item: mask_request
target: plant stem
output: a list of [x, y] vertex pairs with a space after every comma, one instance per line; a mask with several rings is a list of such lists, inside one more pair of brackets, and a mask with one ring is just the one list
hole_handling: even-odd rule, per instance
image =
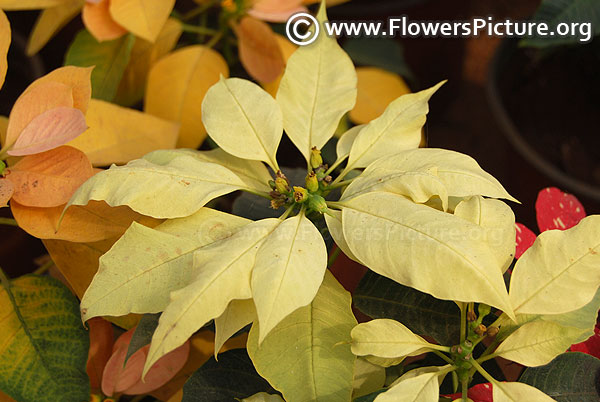
[[[279, 219], [284, 220], [287, 218], [292, 211], [294, 207], [294, 205], [290, 205], [286, 210], [279, 218]], [[302, 210], [301, 213], [303, 212]]]
[[334, 250], [332, 251], [330, 256], [329, 257], [327, 265], [328, 268], [332, 268], [331, 267], [339, 256], [341, 252], [341, 250], [339, 247], [335, 246]]
[[50, 260], [45, 263], [34, 271], [33, 274], [36, 275], [41, 275], [48, 271], [54, 264], [54, 261], [50, 259]]
[[332, 207], [339, 210], [342, 208], [342, 204], [338, 202], [330, 201], [326, 201], [326, 203], [328, 207]]
[[347, 168], [344, 168], [338, 177], [332, 182], [330, 186], [332, 186], [338, 183], [348, 174], [351, 169], [349, 171], [348, 166], [345, 167]]
[[4, 225], [15, 226], [13, 227], [18, 227], [18, 224], [15, 219], [9, 218], [0, 217], [0, 224]]
[[193, 25], [185, 24], [182, 23], [181, 25], [184, 32], [196, 33], [204, 35], [208, 35], [212, 36], [217, 35], [220, 31], [214, 29], [201, 26], [197, 26]]
[[472, 363], [472, 364], [481, 375], [487, 380], [491, 383], [496, 383], [496, 380], [488, 373], [486, 371], [477, 361], [474, 360], [470, 362]]
[[270, 200], [272, 199], [270, 195], [267, 193], [246, 188], [242, 188], [241, 190], [251, 194], [253, 194], [267, 199]]
[[450, 353], [450, 347], [446, 346], [438, 345], [429, 343], [426, 347], [430, 349], [432, 349], [432, 351], [439, 351], [443, 352]]
[[[224, 35], [224, 31], [220, 31], [212, 37], [211, 40], [204, 45], [205, 46], [208, 48], [212, 48], [213, 47], [219, 42]], [[279, 169], [277, 165], [277, 169]]]
[[460, 317], [460, 343], [462, 344], [466, 338], [466, 307], [465, 303], [461, 303], [460, 312], [461, 316]]
[[338, 158], [332, 165], [325, 173], [325, 175], [328, 175], [332, 173], [342, 162], [346, 160], [348, 156], [346, 156], [342, 158]]
[[448, 363], [454, 365], [454, 361], [447, 356], [441, 352], [436, 350], [432, 350], [432, 353], [436, 354], [438, 356]]
[[[482, 363], [486, 361], [494, 358], [498, 356], [499, 355], [495, 353], [491, 353], [484, 356], [483, 355], [478, 358], [477, 361], [480, 363]], [[492, 343], [490, 346], [491, 346], [494, 344]], [[495, 344], [494, 346], [496, 346]]]
[[338, 183], [334, 185], [333, 184], [327, 187], [327, 189], [332, 190], [338, 188], [343, 187], [351, 183], [354, 179], [354, 178], [352, 179], [341, 181]]
[[464, 379], [462, 380], [461, 381], [461, 401], [463, 402], [467, 402], [468, 398], [468, 389], [469, 381], [468, 379]]
[[214, 0], [206, 3], [198, 7], [191, 10], [182, 16], [181, 20], [183, 21], [187, 21], [201, 14], [205, 11], [214, 6], [218, 3], [218, 0]]

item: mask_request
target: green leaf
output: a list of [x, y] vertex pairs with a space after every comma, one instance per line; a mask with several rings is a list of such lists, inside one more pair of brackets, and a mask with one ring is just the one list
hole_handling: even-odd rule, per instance
[[447, 188], [449, 197], [466, 197], [478, 195], [495, 198], [501, 198], [516, 201], [493, 176], [483, 170], [475, 160], [467, 155], [448, 150], [431, 148], [419, 148], [402, 152], [380, 159], [369, 166], [363, 173], [363, 177], [370, 176], [374, 172], [383, 169], [392, 172], [396, 171], [405, 172], [431, 171], [432, 167], [438, 168], [435, 171], [437, 176]]
[[280, 390], [287, 401], [301, 402], [306, 401], [346, 402], [350, 400], [353, 387], [353, 371], [355, 358], [350, 349], [350, 332], [356, 321], [351, 310], [351, 297], [328, 271], [323, 283], [311, 305], [299, 309], [287, 317], [270, 332], [259, 347], [259, 329], [257, 323], [252, 327], [248, 340], [248, 352], [258, 372], [272, 384], [275, 389]]
[[[350, 58], [337, 43], [336, 39], [322, 33], [313, 44], [301, 47], [294, 52], [289, 59], [277, 93], [277, 100], [283, 113], [283, 124], [287, 135], [309, 162], [311, 147], [322, 148], [334, 134], [343, 115], [354, 107], [357, 93], [357, 79], [353, 64]], [[317, 17], [320, 23], [327, 19], [325, 7], [321, 7]]]
[[257, 374], [245, 349], [234, 349], [221, 354], [218, 363], [213, 357], [193, 374], [184, 385], [182, 402], [231, 402], [236, 398], [240, 399], [248, 397], [260, 392], [274, 393], [269, 383]]
[[381, 389], [372, 393], [358, 398], [353, 401], [354, 402], [373, 402], [378, 395], [383, 393], [387, 390], [385, 389]]
[[344, 237], [354, 255], [370, 269], [399, 283], [430, 294], [436, 298], [468, 302], [482, 302], [500, 309], [513, 316], [502, 274], [496, 258], [485, 240], [483, 228], [460, 218], [421, 204], [416, 204], [404, 197], [390, 193], [377, 192], [364, 194], [343, 203], [342, 222]]
[[[591, 39], [600, 33], [600, 9], [596, 0], [543, 0], [532, 19], [534, 22], [547, 22], [549, 32], [555, 32], [558, 25], [563, 23], [567, 24], [576, 23], [591, 23], [590, 30]], [[556, 35], [548, 36], [539, 36], [535, 30], [533, 37], [522, 39], [519, 46], [543, 48], [564, 44], [581, 44], [582, 37], [576, 35], [572, 36], [560, 36]]]
[[161, 316], [158, 327], [154, 334], [144, 369], [144, 375], [158, 359], [181, 345], [195, 332], [209, 321], [222, 315], [231, 300], [251, 298], [250, 279], [258, 251], [265, 240], [283, 223], [278, 219], [266, 219], [248, 224], [229, 237], [211, 244], [197, 251], [194, 256], [194, 266], [196, 270], [196, 279], [186, 287], [171, 293], [171, 301]]
[[364, 38], [350, 38], [345, 41], [343, 47], [355, 64], [361, 65], [378, 67], [388, 71], [396, 73], [408, 79], [413, 79], [414, 77], [404, 57], [403, 49], [399, 42], [391, 39], [381, 38]]
[[550, 396], [559, 402], [569, 402], [573, 401], [582, 402], [595, 402], [600, 400], [600, 389], [598, 389], [598, 378], [600, 378], [600, 360], [592, 356], [578, 352], [561, 354], [545, 366], [530, 368], [526, 368], [520, 377], [519, 381], [537, 388]]
[[81, 302], [82, 318], [86, 320], [98, 316], [120, 316], [132, 313], [156, 313], [164, 310], [170, 302], [170, 292], [184, 287], [193, 281], [196, 272], [193, 259], [194, 251], [228, 237], [250, 222], [245, 219], [203, 207], [195, 214], [185, 218], [169, 220], [153, 229], [134, 223], [106, 254], [100, 258], [99, 269], [83, 297]]
[[81, 324], [77, 300], [67, 288], [54, 278], [28, 275], [12, 281], [6, 290], [7, 281], [3, 280], [4, 289], [0, 288], [0, 389], [18, 401], [27, 402], [61, 401], [70, 402], [81, 402], [89, 399], [90, 391], [89, 380], [86, 373], [86, 366], [89, 344], [89, 336]]
[[513, 271], [510, 284], [510, 298], [516, 313], [545, 314], [556, 314], [569, 312], [583, 307], [592, 300], [600, 284], [600, 222], [600, 216], [593, 215], [585, 218], [574, 227], [565, 231], [553, 230], [543, 232], [517, 262]]
[[176, 218], [190, 216], [211, 200], [247, 186], [235, 173], [221, 165], [201, 161], [192, 156], [182, 155], [163, 165], [154, 164], [144, 159], [134, 160], [123, 166], [113, 166], [109, 169], [96, 174], [82, 185], [75, 193], [67, 205], [85, 205], [91, 200], [102, 200], [111, 206], [127, 205], [136, 212], [157, 218]]
[[457, 343], [460, 330], [459, 323], [460, 311], [454, 302], [439, 300], [427, 294], [399, 284], [369, 270], [362, 279], [353, 295], [353, 304], [362, 312], [373, 318], [387, 318], [395, 320], [404, 324], [412, 331], [418, 334], [432, 336], [439, 344], [448, 345]]
[[91, 76], [92, 86], [92, 95], [94, 98], [104, 100], [109, 102], [113, 100], [116, 95], [118, 87], [129, 62], [131, 51], [135, 42], [135, 36], [129, 34], [115, 40], [102, 42], [98, 42], [87, 30], [82, 30], [76, 36], [73, 42], [69, 48], [65, 57], [65, 65], [71, 65], [83, 67], [95, 66]]
[[540, 366], [548, 363], [557, 356], [565, 351], [572, 344], [579, 339], [581, 335], [586, 330], [570, 327], [564, 327], [556, 323], [548, 321], [538, 320], [523, 325], [504, 340], [494, 353], [504, 358], [528, 366]]
[[256, 84], [246, 80], [235, 78], [221, 80], [209, 89], [202, 103], [202, 120], [211, 138], [225, 151], [240, 158], [263, 161], [269, 164], [275, 171], [279, 170], [275, 155], [283, 133], [283, 126], [281, 110], [274, 98]]
[[261, 246], [256, 255], [251, 281], [252, 295], [260, 324], [259, 344], [265, 337], [277, 324], [294, 311], [311, 303], [317, 292], [323, 280], [327, 265], [327, 250], [323, 239], [319, 231], [309, 219], [302, 213], [294, 217], [287, 219], [272, 231]]
[[412, 94], [404, 95], [390, 103], [382, 115], [369, 123], [360, 131], [352, 146], [349, 157], [348, 165], [345, 170], [349, 171], [353, 169], [365, 167], [381, 157], [398, 154], [398, 152], [417, 148], [421, 140], [421, 130], [426, 121], [426, 116], [429, 110], [428, 102], [432, 95], [443, 85], [445, 81], [428, 89]]
[[432, 350], [432, 345], [421, 337], [415, 334], [404, 325], [396, 321], [388, 319], [376, 319], [365, 323], [361, 323], [352, 329], [352, 352], [358, 356], [373, 356], [387, 359], [391, 359], [408, 356], [414, 356]]
[[142, 317], [136, 327], [128, 347], [125, 362], [126, 363], [133, 354], [146, 345], [150, 344], [152, 336], [158, 324], [160, 314], [144, 314]]
[[480, 196], [472, 196], [459, 203], [455, 208], [454, 215], [460, 217], [476, 224], [484, 228], [485, 239], [496, 256], [503, 274], [514, 260], [515, 250], [515, 240], [516, 234], [514, 213], [508, 205], [501, 201], [493, 199], [487, 199]]
[[353, 398], [364, 396], [380, 389], [384, 386], [386, 378], [385, 368], [374, 364], [363, 358], [357, 358], [355, 363], [353, 385]]

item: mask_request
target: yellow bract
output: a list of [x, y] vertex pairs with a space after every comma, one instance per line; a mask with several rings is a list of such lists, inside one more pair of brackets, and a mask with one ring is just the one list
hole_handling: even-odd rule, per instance
[[[322, 33], [313, 44], [303, 47], [294, 52], [288, 61], [285, 73], [281, 81], [277, 95], [277, 101], [281, 107], [283, 114], [283, 124], [287, 134], [303, 155], [309, 161], [311, 148], [315, 146], [320, 149], [333, 135], [342, 116], [354, 106], [356, 98], [356, 76], [352, 62], [347, 54], [343, 51], [334, 39]], [[326, 20], [325, 7], [321, 7], [317, 17], [320, 22]]]
[[343, 202], [342, 224], [345, 238], [353, 254], [363, 263], [376, 272], [407, 286], [413, 287], [441, 299], [469, 302], [478, 301], [494, 306], [513, 316], [512, 310], [497, 259], [486, 241], [484, 229], [480, 226], [427, 206], [413, 203], [402, 195], [374, 191]]
[[353, 389], [353, 373], [355, 358], [350, 349], [350, 331], [357, 322], [351, 311], [351, 298], [328, 270], [318, 291], [310, 305], [298, 309], [281, 321], [265, 338], [259, 346], [259, 333], [263, 329], [255, 323], [250, 332], [247, 345], [248, 353], [260, 375], [267, 379], [272, 386], [281, 392], [287, 401], [350, 402]]
[[402, 151], [417, 148], [421, 140], [421, 129], [425, 123], [428, 110], [428, 101], [444, 82], [442, 82], [431, 88], [412, 94], [402, 96], [390, 104], [379, 118], [372, 121], [362, 129], [353, 143], [349, 157], [347, 170], [365, 167], [382, 157], [395, 154]]
[[226, 341], [236, 333], [247, 325], [255, 321], [256, 319], [256, 312], [253, 301], [252, 299], [237, 299], [231, 301], [225, 311], [218, 317], [214, 319], [215, 329], [215, 342], [214, 355], [217, 360], [218, 358], [217, 354]]
[[402, 78], [398, 75], [375, 67], [358, 67], [356, 70], [358, 80], [357, 85], [358, 94], [355, 107], [349, 112], [349, 116], [352, 121], [357, 124], [365, 124], [379, 117], [385, 110], [391, 102], [402, 96], [411, 92], [409, 88]]
[[57, 6], [61, 5], [68, 2], [70, 0], [0, 0], [0, 9], [9, 10], [18, 10], [35, 9], [39, 9]]
[[[123, 166], [114, 166], [97, 174], [81, 186], [71, 199], [67, 207], [74, 205], [85, 205], [91, 200], [104, 200], [111, 206], [127, 205], [136, 212], [157, 218], [177, 218], [192, 215], [212, 199], [239, 189], [248, 187], [241, 179], [226, 167], [212, 163], [203, 162], [191, 156], [183, 155], [164, 165], [157, 165], [143, 159], [134, 160]], [[174, 198], [178, 202], [172, 202]]]
[[36, 54], [49, 40], [81, 10], [86, 0], [67, 0], [58, 5], [42, 10], [37, 20], [29, 37], [26, 51], [28, 55]]
[[222, 315], [231, 300], [251, 298], [250, 279], [257, 252], [266, 239], [282, 222], [278, 219], [266, 219], [250, 223], [225, 239], [210, 244], [196, 252], [194, 256], [194, 265], [197, 269], [195, 281], [171, 294], [171, 301], [164, 311], [152, 339], [152, 343], [144, 369], [144, 375], [157, 360], [182, 344], [196, 331], [209, 321]]
[[263, 161], [269, 164], [274, 171], [279, 170], [275, 157], [278, 146], [283, 133], [283, 128], [281, 111], [274, 99], [257, 85], [248, 81], [236, 78], [228, 79], [222, 79], [208, 91], [202, 105], [202, 119], [207, 130], [212, 139], [227, 153], [246, 159]]
[[0, 9], [0, 88], [2, 88], [4, 82], [8, 67], [7, 62], [7, 55], [11, 41], [11, 33], [10, 24], [4, 12]]
[[110, 13], [113, 19], [120, 25], [137, 36], [152, 42], [156, 39], [174, 7], [175, 0], [110, 0]]
[[149, 114], [125, 108], [99, 100], [92, 99], [86, 118], [89, 129], [84, 133], [67, 144], [84, 151], [94, 166], [108, 166], [114, 163], [123, 164], [140, 157], [153, 150], [175, 148], [179, 129], [179, 125], [173, 122], [164, 120]]
[[147, 80], [150, 70], [156, 62], [168, 54], [176, 45], [182, 33], [182, 26], [180, 22], [173, 18], [169, 18], [166, 22], [155, 41], [151, 42], [141, 38], [136, 39], [131, 51], [130, 61], [125, 70], [116, 95], [115, 103], [130, 106], [134, 105], [142, 99], [145, 93]]
[[264, 244], [257, 253], [251, 281], [252, 295], [257, 311], [258, 320], [260, 324], [259, 344], [266, 336], [280, 321], [297, 309], [310, 304], [316, 294], [323, 279], [327, 264], [327, 251], [321, 234], [311, 221], [301, 213], [295, 217], [287, 219], [276, 228], [266, 239]]
[[355, 355], [362, 356], [374, 356], [384, 358], [393, 358], [418, 355], [427, 351], [431, 350], [431, 345], [421, 337], [415, 334], [402, 324], [396, 321], [389, 319], [378, 319], [360, 324], [353, 328], [351, 333], [352, 341], [352, 351]]
[[[194, 252], [207, 245], [227, 237], [250, 221], [210, 209], [204, 208], [194, 215], [184, 218], [167, 221], [153, 229], [134, 223], [109, 251], [100, 258], [99, 272], [83, 297], [81, 304], [83, 320], [103, 315], [119, 316], [131, 313], [146, 313], [163, 311], [169, 303], [169, 295], [171, 291], [180, 289], [190, 283], [195, 275], [193, 256]], [[144, 244], [146, 248], [141, 258], [130, 259], [132, 249], [137, 244]], [[144, 287], [152, 297], [131, 297], [140, 287]]]
[[167, 120], [176, 121], [182, 123], [177, 147], [197, 148], [207, 135], [201, 119], [201, 107], [205, 94], [212, 85], [218, 82], [221, 75], [227, 77], [229, 73], [227, 63], [220, 54], [211, 49], [201, 46], [189, 46], [180, 49], [163, 58], [154, 65], [150, 71], [145, 95], [144, 110], [149, 113]]
[[[600, 263], [600, 216], [585, 217], [577, 226], [565, 231], [551, 230], [542, 233], [536, 240], [533, 246], [526, 251], [517, 262], [511, 278], [510, 299], [517, 313], [548, 314], [564, 313], [581, 308], [592, 300], [600, 282], [600, 271], [598, 267]], [[560, 302], [557, 302], [557, 295], [561, 295]]]
[[480, 196], [472, 196], [459, 203], [455, 208], [454, 215], [460, 217], [476, 224], [484, 228], [485, 239], [488, 243], [492, 251], [497, 257], [498, 265], [504, 274], [514, 259], [516, 231], [515, 226], [515, 217], [513, 212], [509, 206], [503, 202], [498, 200], [484, 198]]
[[493, 402], [520, 402], [524, 401], [547, 402], [554, 402], [552, 398], [536, 388], [526, 384], [518, 382], [495, 382], [493, 385]]
[[375, 398], [375, 402], [435, 402], [439, 400], [439, 387], [440, 385], [439, 374], [436, 370], [432, 372], [425, 372], [418, 375], [414, 375], [409, 372], [400, 377], [395, 383], [390, 386], [389, 390], [379, 395]]
[[568, 349], [570, 345], [574, 343], [585, 330], [571, 327], [564, 327], [558, 324], [548, 321], [534, 321], [525, 324], [505, 339], [495, 352], [498, 355], [505, 358], [527, 366], [540, 366], [548, 363], [558, 355]]

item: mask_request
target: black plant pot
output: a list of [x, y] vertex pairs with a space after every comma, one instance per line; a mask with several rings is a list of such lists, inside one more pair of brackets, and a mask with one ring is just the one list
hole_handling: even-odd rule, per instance
[[[502, 87], [506, 81], [506, 71], [516, 55], [520, 51], [518, 47], [518, 39], [505, 39], [497, 49], [488, 73], [487, 90], [488, 99], [493, 113], [503, 133], [512, 146], [521, 156], [527, 162], [548, 179], [547, 181], [564, 190], [575, 194], [596, 204], [600, 203], [600, 187], [591, 181], [583, 180], [567, 172], [555, 163], [551, 161], [540, 151], [546, 144], [543, 137], [546, 133], [542, 129], [537, 133], [539, 141], [532, 145], [531, 135], [527, 141], [522, 130], [515, 122], [514, 115], [509, 112], [507, 104], [506, 88]], [[597, 136], [597, 127], [590, 126], [580, 135]], [[573, 121], [577, 121], [578, 116], [568, 116]], [[515, 70], [513, 64], [510, 74], [514, 74]], [[547, 100], [551, 102], [552, 98]]]

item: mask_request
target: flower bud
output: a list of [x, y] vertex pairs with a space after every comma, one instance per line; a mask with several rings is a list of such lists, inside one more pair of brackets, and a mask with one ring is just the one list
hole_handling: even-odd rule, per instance
[[306, 201], [308, 197], [308, 193], [306, 189], [305, 189], [301, 187], [295, 186], [293, 187], [294, 191], [294, 201], [297, 203], [302, 203]]
[[313, 169], [316, 169], [323, 164], [323, 160], [321, 156], [321, 151], [319, 150], [315, 147], [314, 146], [311, 150], [310, 159], [310, 164]]
[[487, 327], [484, 325], [483, 324], [479, 324], [475, 329], [474, 332], [480, 337], [485, 335], [487, 330]]
[[495, 337], [498, 333], [500, 328], [492, 326], [487, 329], [487, 333], [486, 333], [488, 337]]
[[270, 203], [271, 204], [271, 208], [276, 210], [277, 209], [278, 209], [284, 205], [285, 205], [285, 200], [283, 199], [272, 199]]
[[305, 183], [306, 181], [306, 187], [310, 192], [314, 192], [318, 191], [319, 187], [319, 183], [315, 173], [316, 172], [312, 171], [306, 176]]
[[471, 310], [467, 312], [467, 321], [472, 322], [477, 320], [477, 316], [474, 311]]
[[283, 177], [277, 177], [275, 181], [275, 186], [277, 191], [281, 194], [288, 194], [290, 191], [290, 189], [288, 181]]
[[325, 199], [321, 196], [314, 194], [310, 194], [309, 197], [309, 208], [320, 213], [324, 213], [328, 208]]

